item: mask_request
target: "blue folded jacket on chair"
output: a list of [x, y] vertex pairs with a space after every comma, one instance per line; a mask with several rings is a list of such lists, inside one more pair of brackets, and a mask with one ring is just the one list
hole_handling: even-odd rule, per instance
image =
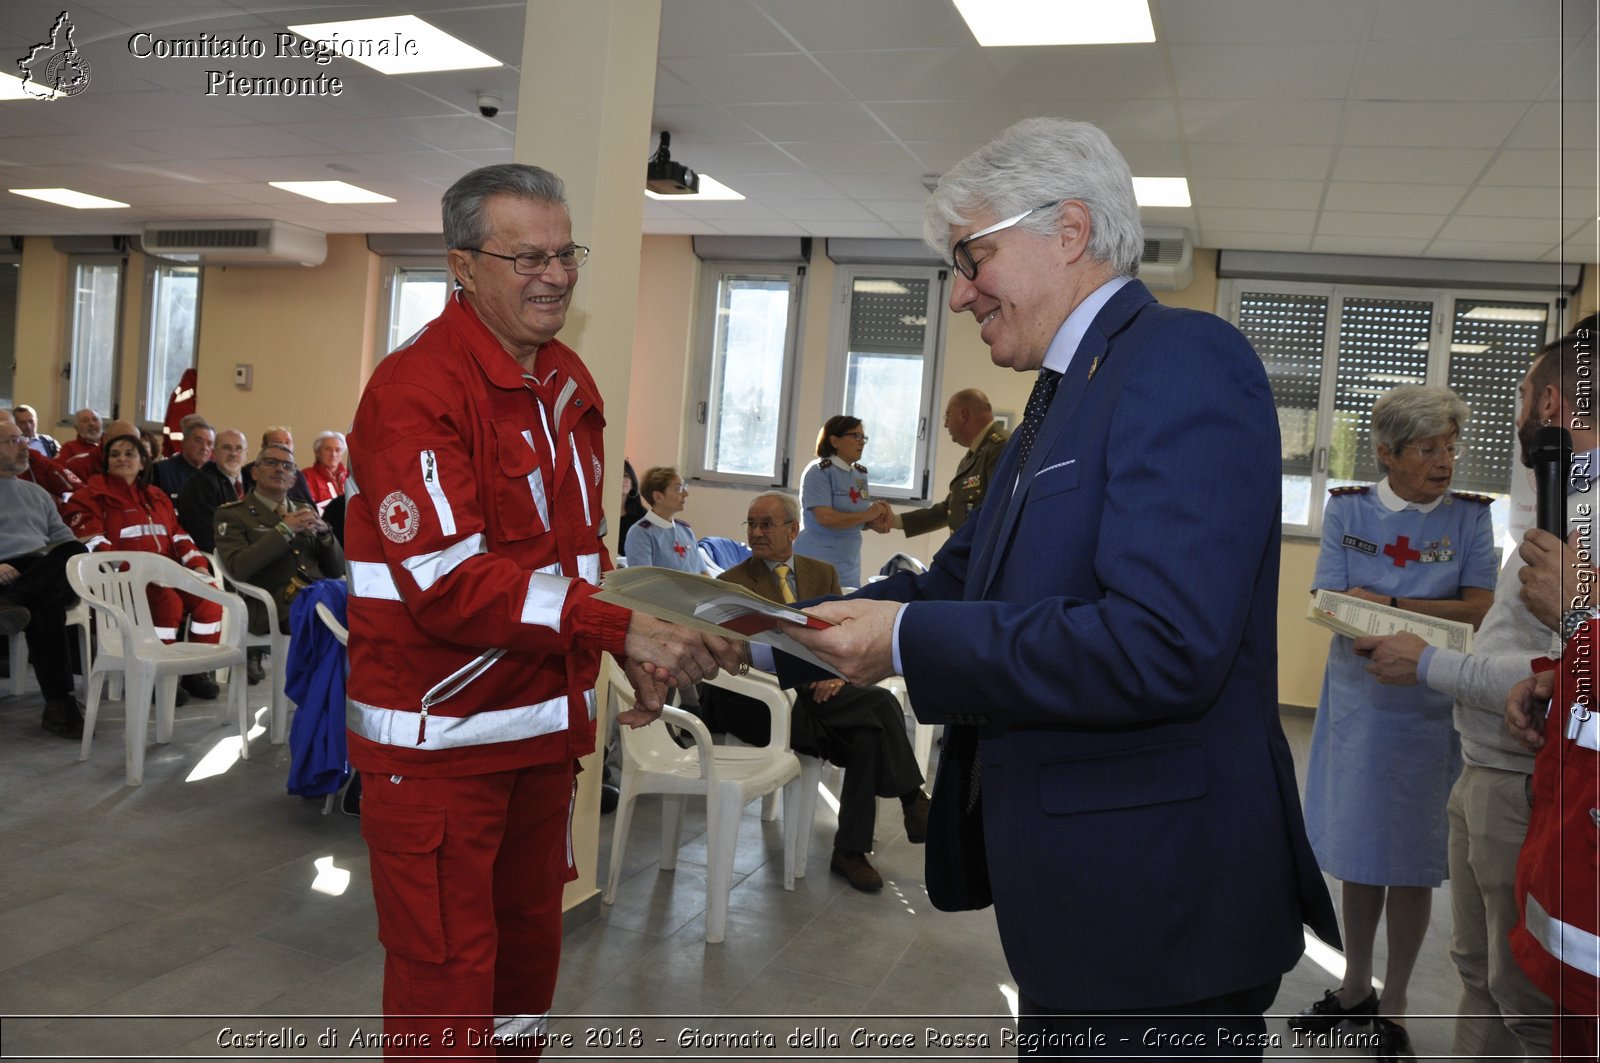
[[342, 623], [346, 622], [347, 585], [343, 580], [325, 579], [314, 582], [296, 595], [290, 607], [291, 638], [286, 667], [285, 693], [297, 705], [289, 733], [291, 762], [287, 786], [288, 793], [311, 797], [336, 793], [349, 775], [345, 719], [347, 659], [346, 649], [316, 615], [316, 604], [324, 602]]

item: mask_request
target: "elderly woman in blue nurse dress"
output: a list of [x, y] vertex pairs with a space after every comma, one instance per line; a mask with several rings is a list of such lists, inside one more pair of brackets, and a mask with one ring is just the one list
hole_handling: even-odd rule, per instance
[[[1404, 1023], [1409, 981], [1429, 920], [1433, 890], [1447, 877], [1447, 797], [1461, 764], [1450, 697], [1421, 686], [1380, 686], [1346, 636], [1334, 635], [1331, 644], [1310, 747], [1305, 806], [1308, 834], [1322, 870], [1340, 880], [1346, 970], [1339, 987], [1290, 1020], [1291, 1028], [1323, 1034], [1341, 1021], [1376, 1022], [1378, 1060], [1413, 1058]], [[1373, 486], [1337, 488], [1328, 500], [1314, 587], [1477, 626], [1492, 603], [1497, 567], [1488, 497], [1449, 491], [1469, 410], [1460, 398], [1446, 388], [1404, 385], [1381, 395], [1373, 409], [1371, 434], [1377, 457], [1388, 476]], [[1374, 943], [1380, 918], [1385, 918], [1388, 954], [1381, 1004], [1372, 984]]]
[[836, 568], [842, 587], [860, 587], [860, 555], [863, 526], [882, 533], [892, 527], [892, 511], [886, 502], [871, 500], [868, 483], [868, 469], [859, 463], [868, 438], [862, 420], [843, 414], [830, 417], [819, 432], [816, 449], [817, 459], [808, 464], [801, 476], [802, 528], [793, 545], [794, 553], [824, 561]]
[[688, 524], [675, 517], [686, 508], [688, 492], [680, 475], [671, 467], [655, 467], [647, 470], [639, 483], [639, 492], [649, 510], [629, 528], [624, 541], [624, 554], [630, 567], [645, 566], [663, 567], [696, 574], [704, 573], [705, 565], [692, 529]]

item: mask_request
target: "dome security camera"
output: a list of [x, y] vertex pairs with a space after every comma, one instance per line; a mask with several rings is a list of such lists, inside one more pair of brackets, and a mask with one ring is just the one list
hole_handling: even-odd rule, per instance
[[477, 104], [480, 114], [486, 118], [494, 118], [500, 111], [503, 101], [500, 95], [484, 92], [480, 92], [477, 97]]

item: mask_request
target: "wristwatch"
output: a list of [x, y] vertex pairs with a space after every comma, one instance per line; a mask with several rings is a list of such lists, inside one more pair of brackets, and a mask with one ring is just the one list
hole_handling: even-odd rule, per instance
[[1592, 607], [1569, 609], [1562, 614], [1560, 631], [1562, 644], [1567, 643], [1585, 623], [1600, 617], [1600, 608]]

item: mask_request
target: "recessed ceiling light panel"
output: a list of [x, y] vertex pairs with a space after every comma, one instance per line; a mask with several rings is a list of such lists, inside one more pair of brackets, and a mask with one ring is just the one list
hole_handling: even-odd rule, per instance
[[405, 74], [502, 66], [500, 61], [412, 15], [289, 26], [289, 30], [309, 40], [317, 52], [352, 59], [385, 74]]
[[1186, 178], [1159, 178], [1134, 176], [1132, 180], [1138, 205], [1142, 207], [1173, 207], [1186, 208], [1192, 205]]
[[1147, 0], [954, 0], [955, 5], [979, 44], [985, 47], [1083, 45], [1152, 42], [1156, 40]]
[[699, 179], [698, 192], [691, 194], [662, 194], [646, 189], [645, 194], [648, 198], [681, 203], [705, 200], [743, 200], [747, 197], [702, 172], [697, 175]]
[[34, 188], [28, 189], [19, 188], [8, 190], [14, 194], [77, 209], [103, 209], [128, 208], [129, 204], [75, 191], [64, 188]]
[[274, 181], [267, 184], [279, 189], [331, 204], [372, 203], [395, 203], [395, 199], [340, 181]]

